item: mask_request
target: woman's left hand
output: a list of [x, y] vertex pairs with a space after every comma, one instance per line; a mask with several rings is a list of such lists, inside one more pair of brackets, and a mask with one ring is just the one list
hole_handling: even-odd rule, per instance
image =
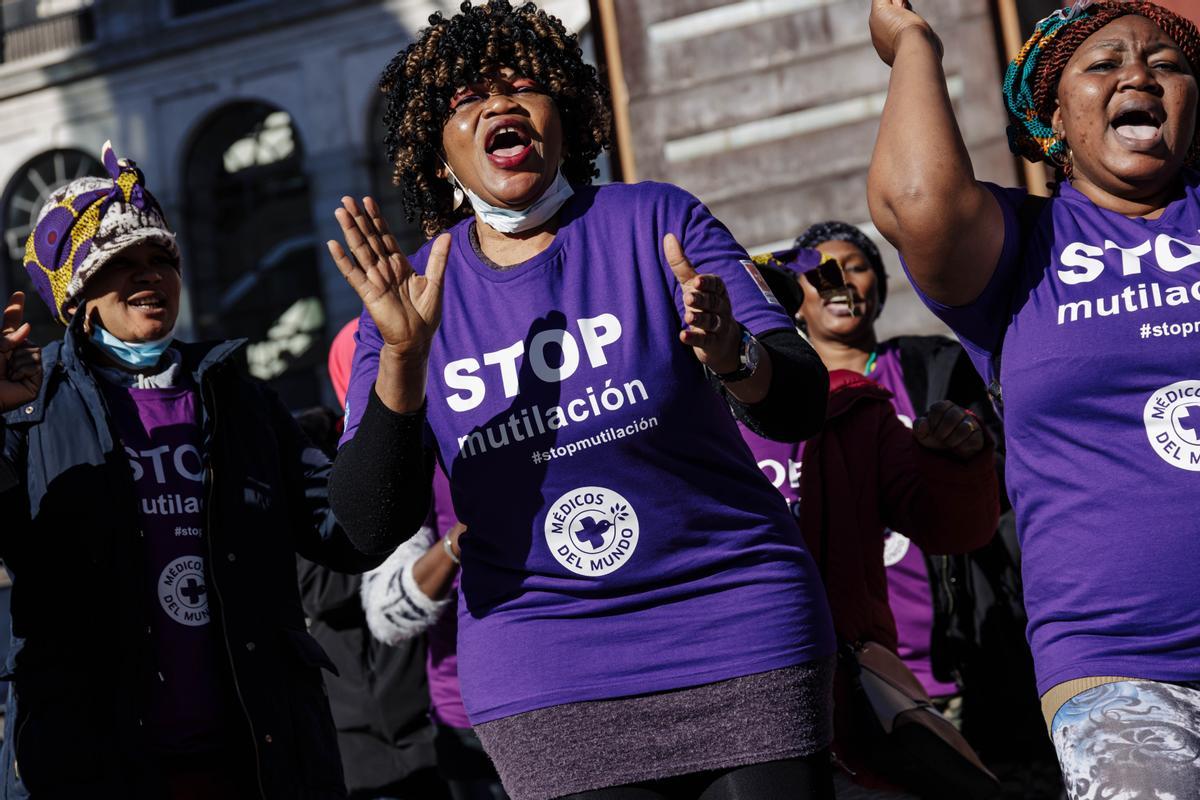
[[987, 442], [981, 422], [964, 409], [951, 401], [943, 400], [932, 405], [926, 415], [915, 421], [913, 428], [914, 436], [919, 444], [931, 450], [946, 450], [963, 459], [968, 459], [979, 453]]
[[680, 341], [693, 347], [697, 359], [713, 372], [719, 374], [733, 372], [740, 367], [741, 330], [733, 315], [726, 287], [718, 276], [710, 274], [698, 274], [685, 256], [678, 240], [673, 234], [667, 234], [663, 241], [664, 251], [668, 262], [681, 287], [685, 309], [684, 322], [688, 327], [680, 332]]

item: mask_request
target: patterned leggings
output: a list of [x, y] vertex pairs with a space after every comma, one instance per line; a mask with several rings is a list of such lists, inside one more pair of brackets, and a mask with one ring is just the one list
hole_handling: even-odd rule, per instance
[[1091, 688], [1072, 698], [1054, 716], [1051, 732], [1070, 800], [1193, 800], [1200, 797], [1200, 683], [1174, 684], [1143, 680], [1129, 680]]

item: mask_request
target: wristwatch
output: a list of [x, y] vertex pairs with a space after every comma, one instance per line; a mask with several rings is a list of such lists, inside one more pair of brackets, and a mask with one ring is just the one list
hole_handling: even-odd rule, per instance
[[723, 373], [714, 373], [718, 379], [725, 383], [732, 383], [748, 379], [754, 375], [761, 357], [761, 346], [758, 341], [744, 326], [742, 330], [739, 358], [739, 368], [731, 372]]

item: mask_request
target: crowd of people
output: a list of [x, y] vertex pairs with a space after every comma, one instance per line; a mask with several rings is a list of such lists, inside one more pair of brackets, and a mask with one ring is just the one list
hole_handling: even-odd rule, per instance
[[[428, 237], [417, 253], [403, 253], [372, 198], [344, 198], [330, 256], [364, 306], [331, 347], [328, 370], [345, 414], [316, 408], [294, 416], [240, 365], [241, 341], [189, 344], [174, 337], [186, 258], [138, 166], [103, 147], [104, 177], [78, 179], [52, 193], [27, 241], [25, 264], [35, 292], [65, 329], [60, 342], [31, 342], [22, 292], [10, 297], [0, 330], [0, 554], [13, 580], [0, 798], [604, 800], [901, 800], [917, 798], [1191, 798], [1200, 796], [1200, 532], [1190, 502], [1200, 470], [1200, 375], [1191, 374], [1200, 258], [1200, 35], [1193, 24], [1150, 1], [1079, 0], [1039, 22], [1002, 86], [1014, 152], [1055, 169], [1050, 198], [976, 181], [947, 90], [938, 35], [905, 0], [870, 0], [870, 37], [892, 75], [865, 191], [875, 226], [896, 249], [916, 293], [959, 337], [877, 337], [889, 280], [878, 247], [857, 227], [825, 220], [800, 231], [793, 248], [752, 258], [697, 198], [667, 183], [591, 185], [612, 126], [606, 87], [561, 23], [533, 5], [492, 0], [431, 21], [382, 71], [387, 151], [407, 212]], [[86, 597], [98, 620], [74, 626]]]

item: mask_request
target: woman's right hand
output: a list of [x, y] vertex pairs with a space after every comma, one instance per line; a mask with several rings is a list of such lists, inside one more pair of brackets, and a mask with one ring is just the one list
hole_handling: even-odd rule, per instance
[[450, 235], [444, 233], [435, 240], [429, 254], [425, 275], [419, 275], [414, 271], [382, 217], [378, 206], [371, 197], [363, 198], [363, 211], [352, 197], [343, 197], [343, 207], [334, 212], [350, 255], [338, 241], [331, 240], [326, 244], [339, 270], [359, 296], [379, 330], [385, 347], [401, 359], [425, 361], [441, 318], [443, 279], [449, 251]]
[[24, 296], [23, 292], [13, 292], [4, 310], [2, 323], [0, 323], [0, 412], [11, 410], [31, 401], [37, 397], [42, 382], [41, 351], [29, 343], [30, 325], [23, 322]]
[[943, 48], [928, 22], [913, 10], [908, 0], [872, 0], [872, 5], [869, 22], [872, 41], [877, 53], [883, 62], [889, 66], [893, 65], [900, 37], [907, 29], [919, 29], [933, 40], [940, 56]]

